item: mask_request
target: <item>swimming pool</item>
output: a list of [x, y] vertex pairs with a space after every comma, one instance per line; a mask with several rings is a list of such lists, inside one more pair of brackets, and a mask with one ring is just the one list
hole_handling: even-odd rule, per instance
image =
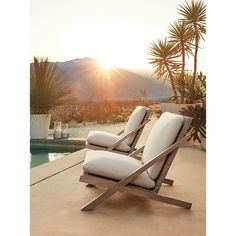
[[32, 168], [48, 162], [49, 162], [65, 157], [69, 154], [76, 151], [80, 150], [85, 147], [77, 146], [79, 147], [31, 147], [30, 150], [30, 168]]

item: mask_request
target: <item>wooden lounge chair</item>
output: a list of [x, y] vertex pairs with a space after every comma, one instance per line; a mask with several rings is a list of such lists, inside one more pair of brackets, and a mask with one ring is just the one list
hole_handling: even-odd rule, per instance
[[114, 134], [102, 131], [93, 131], [89, 132], [86, 142], [86, 148], [94, 150], [104, 150], [117, 153], [128, 155], [133, 152], [143, 130], [145, 126], [150, 120], [149, 118], [150, 114], [150, 109], [142, 106], [138, 106], [133, 112], [130, 117], [124, 129], [117, 134]]
[[[80, 209], [86, 211], [92, 210], [113, 194], [118, 191], [144, 197], [189, 209], [191, 208], [192, 203], [165, 196], [161, 195], [158, 193], [163, 183], [170, 185], [173, 185], [173, 180], [165, 178], [179, 147], [189, 138], [187, 132], [191, 122], [191, 118], [167, 112], [164, 112], [154, 125], [147, 139], [146, 145], [133, 152], [130, 156], [125, 156], [120, 154], [103, 151], [90, 151], [86, 153], [86, 157], [83, 166], [84, 173], [80, 177], [80, 181], [92, 185], [99, 187], [106, 188], [106, 191]], [[142, 161], [137, 160], [133, 157], [143, 152]]]

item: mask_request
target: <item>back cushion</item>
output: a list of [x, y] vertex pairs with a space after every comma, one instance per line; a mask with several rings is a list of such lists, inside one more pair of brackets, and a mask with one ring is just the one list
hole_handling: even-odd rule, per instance
[[[147, 108], [141, 106], [137, 106], [131, 115], [125, 127], [123, 135], [125, 135], [131, 132], [138, 126], [141, 124], [146, 114], [147, 110]], [[129, 145], [131, 145], [134, 139], [136, 134], [132, 134], [127, 140], [126, 138], [126, 143]]]
[[[144, 150], [143, 154], [142, 161], [145, 164], [163, 151], [167, 148], [172, 145], [175, 140], [178, 133], [183, 123], [183, 117], [180, 115], [167, 112], [166, 112], [161, 115], [161, 116], [156, 122], [153, 127], [148, 137]], [[154, 165], [147, 170], [149, 174], [152, 179], [156, 179], [158, 176], [165, 160], [167, 158], [161, 158], [163, 159], [159, 161]]]

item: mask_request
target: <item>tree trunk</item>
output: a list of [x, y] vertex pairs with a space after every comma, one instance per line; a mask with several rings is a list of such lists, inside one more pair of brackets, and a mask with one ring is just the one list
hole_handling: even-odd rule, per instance
[[181, 91], [181, 103], [184, 103], [184, 93], [183, 84], [185, 69], [185, 48], [183, 44], [181, 45], [182, 47], [182, 66], [181, 81], [181, 86], [182, 84]]
[[194, 62], [194, 67], [193, 78], [191, 87], [192, 93], [194, 90], [194, 85], [196, 80], [197, 68], [197, 60], [198, 50], [199, 38], [197, 26], [195, 23], [194, 27], [195, 35], [196, 33], [195, 40], [195, 47]]
[[183, 44], [181, 45], [182, 47], [182, 75], [184, 75], [185, 67], [185, 48]]
[[174, 76], [170, 70], [167, 64], [166, 66], [167, 70], [169, 74], [172, 88], [174, 95], [174, 96], [177, 101], [177, 93], [176, 88], [174, 82]]

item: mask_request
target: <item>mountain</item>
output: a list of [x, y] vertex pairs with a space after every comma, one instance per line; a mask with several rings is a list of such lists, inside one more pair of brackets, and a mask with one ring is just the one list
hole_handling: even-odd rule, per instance
[[143, 70], [129, 70], [117, 67], [113, 67], [112, 69], [106, 71], [101, 69], [99, 65], [95, 59], [86, 57], [81, 59], [75, 59], [70, 61], [60, 62], [55, 62], [63, 73], [70, 82], [73, 89], [78, 99], [87, 99], [92, 97], [95, 99], [99, 97], [105, 97], [109, 99], [131, 99], [135, 97], [140, 97], [141, 94], [146, 94], [148, 99], [160, 99], [164, 98], [169, 97], [170, 85], [167, 83], [163, 86], [162, 81], [155, 79], [151, 72]]

